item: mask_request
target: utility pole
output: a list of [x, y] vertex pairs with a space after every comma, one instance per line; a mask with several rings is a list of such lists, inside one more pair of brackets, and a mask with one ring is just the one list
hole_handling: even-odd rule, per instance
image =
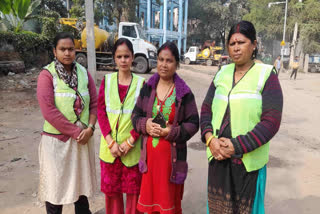
[[68, 18], [70, 18], [69, 9], [70, 11], [70, 1], [68, 0], [66, 0], [67, 14], [68, 12], [67, 16], [68, 14]]
[[85, 7], [86, 21], [87, 49], [88, 70], [90, 73], [92, 77], [96, 84], [96, 61], [95, 44], [94, 25], [93, 5], [93, 1], [91, 0], [85, 0]]
[[[283, 37], [283, 41], [285, 41], [286, 27], [287, 13], [288, 0], [286, 0], [285, 5], [285, 11], [284, 24]], [[282, 46], [281, 56], [281, 60], [283, 63], [284, 48], [284, 46]]]

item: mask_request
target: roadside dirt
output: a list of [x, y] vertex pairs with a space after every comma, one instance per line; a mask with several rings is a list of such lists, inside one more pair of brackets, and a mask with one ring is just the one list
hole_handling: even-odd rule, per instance
[[[318, 213], [320, 198], [320, 140], [318, 123], [320, 119], [320, 74], [306, 74], [298, 73], [297, 80], [290, 80], [287, 73], [280, 73], [280, 79], [284, 95], [284, 105], [282, 125], [279, 132], [271, 142], [270, 160], [268, 167], [268, 172], [266, 196], [266, 213], [308, 213], [313, 214]], [[33, 214], [44, 213], [45, 208], [37, 199], [38, 177], [38, 147], [43, 123], [43, 119], [36, 98], [36, 81], [39, 70], [35, 69], [26, 74], [18, 74], [11, 76], [0, 76], [0, 202], [1, 214], [15, 214], [19, 213]], [[185, 214], [198, 213], [206, 213], [206, 197], [207, 163], [203, 146], [200, 142], [200, 136], [199, 132], [190, 140], [188, 153], [189, 173], [185, 187], [185, 192], [183, 202], [183, 209]], [[217, 67], [211, 67], [196, 65], [182, 65], [178, 72], [189, 85], [194, 92], [199, 110], [215, 71]], [[98, 188], [95, 197], [89, 201], [93, 213], [102, 214], [104, 206], [104, 198]], [[99, 126], [95, 132], [97, 179], [100, 175], [98, 158], [100, 131]], [[73, 205], [66, 205], [63, 214], [73, 213]], [[98, 72], [97, 88], [106, 72]], [[149, 78], [150, 74], [142, 76]]]

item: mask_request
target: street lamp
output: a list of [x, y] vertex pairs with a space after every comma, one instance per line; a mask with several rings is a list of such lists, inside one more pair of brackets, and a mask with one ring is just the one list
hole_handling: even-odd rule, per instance
[[281, 61], [283, 62], [284, 49], [285, 41], [286, 27], [287, 11], [288, 0], [280, 2], [272, 2], [268, 3], [268, 7], [269, 9], [272, 5], [276, 4], [280, 4], [285, 3], [285, 13], [284, 26], [283, 35], [283, 39], [281, 43], [282, 48], [281, 49]]

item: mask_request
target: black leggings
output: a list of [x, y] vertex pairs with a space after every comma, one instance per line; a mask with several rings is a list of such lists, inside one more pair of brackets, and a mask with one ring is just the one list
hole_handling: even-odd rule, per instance
[[291, 72], [290, 80], [294, 74], [295, 75], [294, 79], [296, 79], [297, 74], [297, 70], [299, 69], [293, 69], [292, 74]]
[[[75, 210], [75, 214], [91, 214], [91, 212], [89, 208], [89, 204], [88, 200], [86, 196], [83, 195], [79, 197], [78, 201], [74, 202]], [[47, 214], [61, 214], [62, 212], [63, 205], [55, 205], [50, 203], [46, 201], [45, 204], [46, 204], [46, 208]]]

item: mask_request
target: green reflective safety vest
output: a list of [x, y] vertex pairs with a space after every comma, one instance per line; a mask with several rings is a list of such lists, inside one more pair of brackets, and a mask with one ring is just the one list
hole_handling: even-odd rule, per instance
[[[240, 135], [244, 135], [251, 131], [261, 119], [262, 109], [262, 92], [266, 81], [272, 72], [273, 66], [265, 64], [256, 63], [232, 89], [234, 75], [235, 63], [223, 66], [220, 71], [219, 70], [213, 81], [216, 89], [212, 105], [212, 119], [213, 135], [217, 138], [228, 104], [230, 109], [230, 124], [232, 136], [234, 138]], [[268, 162], [269, 156], [269, 142], [254, 150], [243, 155], [242, 160], [245, 166], [247, 172], [257, 170], [263, 167]], [[209, 148], [207, 148], [207, 155], [210, 162], [213, 157]]]
[[[143, 84], [144, 78], [138, 76], [132, 73], [132, 80], [128, 91], [125, 99], [123, 103], [121, 103], [118, 90], [118, 73], [113, 73], [105, 75], [105, 97], [106, 111], [109, 122], [111, 129], [111, 133], [112, 138], [119, 144], [123, 143], [126, 140], [131, 136], [130, 132], [133, 128], [131, 120], [131, 115]], [[133, 166], [137, 164], [140, 158], [140, 151], [141, 137], [135, 143], [135, 147], [132, 148], [126, 156], [122, 156], [121, 159], [122, 163], [126, 166], [129, 167]], [[101, 137], [100, 149], [100, 153], [99, 155], [101, 160], [108, 163], [113, 163], [115, 159], [111, 154], [106, 141], [103, 135]], [[118, 123], [118, 128], [116, 127]]]
[[[76, 64], [76, 69], [78, 81], [77, 91], [69, 87], [64, 81], [60, 79], [57, 72], [55, 68], [55, 63], [53, 62], [50, 64], [43, 68], [47, 70], [51, 73], [53, 79], [54, 97], [55, 105], [60, 112], [72, 123], [76, 123], [79, 119], [83, 124], [88, 125], [89, 119], [89, 112], [90, 98], [88, 86], [88, 76], [87, 71], [84, 67], [77, 63]], [[84, 104], [84, 108], [80, 115], [77, 118], [74, 108], [74, 104], [77, 97], [77, 93], [82, 100]], [[44, 121], [43, 131], [52, 134], [62, 134], [47, 121]]]

